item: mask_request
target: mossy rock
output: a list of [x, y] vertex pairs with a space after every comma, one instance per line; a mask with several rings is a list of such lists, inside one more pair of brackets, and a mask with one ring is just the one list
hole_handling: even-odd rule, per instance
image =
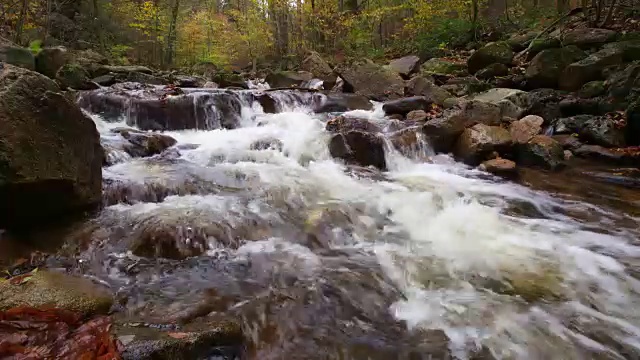
[[599, 96], [605, 93], [606, 89], [605, 86], [604, 81], [592, 81], [583, 85], [579, 93], [580, 97], [585, 98], [591, 98]]
[[89, 75], [85, 69], [81, 66], [77, 64], [66, 64], [59, 69], [56, 75], [56, 78], [64, 88], [70, 88], [78, 90], [90, 90], [98, 88], [97, 84], [94, 83], [89, 80]]
[[462, 73], [466, 71], [466, 65], [463, 63], [458, 63], [448, 60], [440, 58], [433, 58], [423, 63], [421, 67], [421, 72], [425, 75], [437, 74], [454, 75]]
[[215, 74], [211, 79], [221, 87], [233, 87], [246, 88], [247, 86], [244, 79], [241, 74], [232, 72], [221, 72]]
[[507, 65], [511, 64], [514, 54], [514, 53], [510, 45], [506, 42], [500, 41], [502, 42], [493, 42], [486, 45], [474, 53], [472, 55], [468, 60], [468, 69], [470, 74], [474, 74], [479, 71], [488, 66], [495, 63]]
[[569, 46], [561, 48], [544, 50], [535, 56], [531, 61], [526, 71], [525, 76], [530, 87], [537, 88], [541, 88], [545, 87], [552, 88], [557, 88], [560, 76], [567, 66], [571, 64], [586, 58], [586, 53], [575, 46]]
[[7, 40], [0, 38], [0, 62], [3, 62], [31, 70], [35, 70], [35, 57], [29, 49], [23, 48], [14, 44]]
[[532, 58], [539, 53], [544, 50], [550, 49], [557, 48], [561, 47], [561, 42], [556, 38], [550, 38], [546, 37], [546, 38], [533, 39], [529, 45], [528, 50], [529, 57]]
[[86, 317], [97, 314], [106, 314], [113, 303], [112, 295], [107, 290], [96, 285], [87, 279], [68, 275], [58, 272], [41, 270], [35, 272], [28, 280], [16, 285], [7, 280], [0, 280], [0, 310], [6, 310], [11, 308], [25, 306], [38, 308], [43, 307], [53, 307], [79, 313]]

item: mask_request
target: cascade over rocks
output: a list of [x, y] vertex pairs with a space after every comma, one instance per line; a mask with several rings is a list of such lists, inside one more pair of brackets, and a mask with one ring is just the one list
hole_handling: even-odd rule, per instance
[[54, 82], [43, 75], [10, 65], [4, 65], [0, 70], [0, 204], [0, 228], [24, 226], [44, 219], [51, 220], [96, 206], [101, 202], [101, 189], [103, 154], [95, 124], [73, 103], [60, 94], [60, 90]]
[[490, 65], [497, 63], [507, 65], [511, 65], [514, 54], [510, 45], [506, 42], [493, 42], [486, 45], [472, 54], [467, 63], [469, 72], [470, 74], [474, 74]]
[[370, 99], [380, 101], [390, 99], [397, 99], [404, 96], [404, 81], [398, 74], [389, 69], [375, 63], [370, 60], [367, 59], [350, 65], [343, 65], [336, 68], [335, 70], [345, 82], [356, 94], [365, 96]]

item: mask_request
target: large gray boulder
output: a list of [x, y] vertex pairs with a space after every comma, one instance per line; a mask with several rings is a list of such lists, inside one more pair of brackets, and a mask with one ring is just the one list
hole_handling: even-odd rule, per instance
[[406, 89], [408, 96], [422, 96], [432, 103], [443, 106], [446, 99], [450, 98], [451, 94], [446, 90], [436, 85], [431, 79], [421, 76], [416, 76], [407, 82]]
[[602, 78], [604, 69], [609, 66], [621, 64], [623, 62], [624, 50], [613, 47], [603, 49], [590, 55], [584, 59], [569, 65], [562, 71], [559, 81], [559, 85], [560, 89], [570, 91], [576, 91], [589, 81], [598, 80]]
[[472, 127], [465, 129], [458, 139], [454, 151], [455, 156], [467, 164], [472, 165], [477, 165], [488, 158], [493, 152], [504, 153], [510, 150], [512, 143], [512, 139], [508, 130], [498, 126], [489, 126], [482, 124], [477, 124]]
[[419, 70], [420, 62], [420, 57], [413, 55], [411, 55], [396, 59], [391, 60], [389, 64], [389, 68], [397, 73], [402, 77], [407, 78]]
[[335, 84], [337, 77], [330, 65], [325, 61], [319, 53], [311, 51], [303, 61], [300, 68], [301, 70], [306, 71], [314, 75], [312, 76], [324, 81], [324, 89], [331, 89]]
[[279, 88], [300, 87], [304, 83], [309, 81], [313, 78], [313, 74], [309, 72], [305, 71], [276, 71], [268, 74], [265, 80], [272, 88]]
[[566, 46], [568, 47], [549, 49], [542, 51], [532, 59], [525, 73], [528, 86], [532, 88], [556, 88], [558, 85], [558, 80], [565, 68], [571, 64], [584, 59], [587, 55], [576, 46]]
[[494, 88], [478, 94], [468, 97], [470, 99], [494, 104], [499, 106], [501, 110], [501, 115], [503, 116], [519, 119], [522, 114], [530, 105], [531, 101], [527, 92], [518, 89], [500, 88]]
[[616, 40], [617, 34], [615, 31], [606, 29], [596, 28], [577, 28], [563, 35], [561, 40], [564, 45], [575, 45], [581, 48], [585, 48], [586, 49], [601, 46], [605, 44]]
[[379, 100], [396, 99], [404, 96], [404, 81], [399, 75], [391, 70], [380, 65], [376, 64], [369, 60], [364, 60], [350, 65], [346, 65], [336, 68], [336, 71], [345, 82], [345, 85], [352, 89], [354, 93], [365, 96], [373, 100]]
[[92, 120], [85, 116], [77, 106], [59, 93], [60, 89], [53, 81], [43, 75], [10, 65], [4, 65], [0, 70], [0, 145], [0, 228], [31, 226], [42, 220], [52, 220], [94, 207], [101, 203], [101, 189], [103, 154], [98, 133]]
[[44, 48], [38, 53], [35, 59], [36, 71], [50, 78], [54, 79], [59, 69], [70, 61], [71, 54], [63, 47], [53, 47], [51, 48]]

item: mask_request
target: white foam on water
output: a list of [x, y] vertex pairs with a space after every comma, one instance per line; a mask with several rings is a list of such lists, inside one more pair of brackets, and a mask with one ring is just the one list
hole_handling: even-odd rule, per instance
[[[484, 348], [500, 359], [540, 359], [544, 358], [585, 359], [596, 355], [623, 359], [623, 354], [611, 344], [621, 346], [632, 357], [640, 356], [640, 313], [636, 310], [640, 304], [640, 285], [617, 258], [622, 257], [640, 258], [640, 248], [634, 245], [631, 237], [606, 235], [585, 230], [577, 221], [553, 212], [552, 208], [568, 206], [557, 198], [513, 184], [478, 176], [479, 172], [444, 157], [425, 163], [404, 157], [397, 152], [387, 156], [390, 170], [385, 181], [353, 177], [346, 174], [344, 166], [330, 157], [327, 148], [329, 137], [321, 120], [307, 109], [293, 106], [285, 113], [265, 114], [253, 105], [242, 110], [243, 127], [234, 130], [190, 131], [167, 132], [181, 144], [198, 144], [197, 149], [181, 151], [183, 159], [204, 167], [217, 165], [255, 177], [258, 189], [286, 189], [287, 194], [297, 194], [304, 202], [335, 201], [347, 206], [357, 203], [386, 216], [391, 222], [375, 236], [358, 240], [374, 249], [375, 255], [387, 274], [405, 295], [389, 309], [397, 319], [406, 321], [409, 328], [436, 329], [444, 331], [450, 339], [450, 349], [457, 358], [465, 359]], [[308, 248], [277, 238], [243, 245], [237, 252], [247, 257], [254, 253], [285, 251], [295, 253], [301, 260], [295, 265], [315, 269], [320, 263]], [[221, 197], [168, 197], [162, 204], [142, 205], [126, 209], [145, 212], [161, 207], [210, 208], [223, 213], [233, 206]], [[526, 219], [510, 215], [506, 211], [513, 202], [526, 202], [539, 209], [547, 218]], [[384, 122], [380, 104], [372, 111], [353, 111], [346, 114]], [[277, 139], [283, 150], [252, 150], [252, 143]], [[135, 178], [150, 170], [145, 167], [123, 167], [120, 175]], [[508, 293], [480, 283], [485, 280], [513, 286]], [[103, 123], [94, 116], [101, 133], [116, 125]], [[596, 208], [592, 205], [573, 203], [572, 207]], [[584, 326], [574, 322], [576, 317], [590, 325]]]

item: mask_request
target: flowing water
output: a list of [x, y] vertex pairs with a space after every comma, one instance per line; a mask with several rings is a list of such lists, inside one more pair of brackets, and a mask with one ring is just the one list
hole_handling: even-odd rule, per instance
[[[210, 323], [227, 318], [241, 323], [246, 343], [244, 359], [629, 359], [640, 358], [640, 283], [635, 276], [640, 254], [636, 212], [623, 211], [600, 202], [559, 196], [488, 176], [443, 156], [430, 156], [427, 145], [423, 154], [407, 157], [387, 147], [388, 173], [349, 167], [331, 158], [327, 146], [330, 135], [323, 129], [328, 116], [313, 114], [309, 104], [273, 93], [282, 112], [265, 115], [257, 102], [243, 101], [238, 129], [167, 131], [179, 144], [160, 156], [138, 159], [111, 152], [114, 165], [104, 169], [106, 207], [77, 237], [83, 241], [80, 271], [114, 289], [128, 318], [160, 324]], [[118, 140], [108, 130], [124, 123], [109, 123], [96, 114], [92, 115], [105, 142]], [[384, 125], [388, 123], [377, 105], [373, 111], [355, 111], [348, 113]], [[140, 258], [132, 248], [147, 254]]]

